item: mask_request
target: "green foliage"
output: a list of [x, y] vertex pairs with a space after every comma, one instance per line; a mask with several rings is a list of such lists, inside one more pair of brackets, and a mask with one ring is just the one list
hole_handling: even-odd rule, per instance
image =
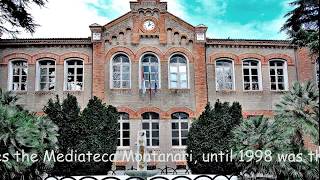
[[[79, 153], [88, 153], [89, 151], [94, 154], [112, 154], [116, 152], [118, 132], [118, 127], [117, 123], [118, 119], [118, 113], [115, 107], [107, 106], [101, 100], [96, 97], [90, 100], [87, 106], [81, 114], [76, 97], [69, 95], [61, 104], [57, 95], [55, 102], [51, 99], [49, 100], [47, 105], [44, 107], [44, 111], [50, 119], [59, 125], [59, 135], [60, 133], [59, 142], [59, 153], [66, 154], [73, 150]], [[103, 163], [87, 162], [83, 163], [71, 162], [62, 162], [60, 163], [56, 163], [52, 174], [57, 175], [98, 175], [96, 174], [106, 175], [111, 168], [112, 162]]]
[[[290, 136], [283, 131], [282, 130], [283, 128], [281, 123], [282, 119], [271, 120], [261, 117], [254, 118], [251, 118], [242, 122], [238, 127], [233, 130], [234, 137], [232, 141], [234, 158], [238, 161], [237, 165], [243, 172], [252, 173], [255, 175], [262, 174], [277, 176], [278, 179], [306, 179], [310, 180], [318, 178], [318, 163], [314, 161], [310, 163], [310, 158], [308, 155], [308, 151], [304, 150], [297, 152], [295, 151], [296, 147], [291, 142]], [[301, 152], [301, 162], [291, 162], [288, 160], [280, 160], [278, 156], [293, 154], [297, 155]]]
[[[45, 0], [21, 0], [17, 1], [13, 0], [0, 0], [0, 10], [1, 14], [0, 21], [0, 34], [4, 33], [8, 33], [14, 36], [14, 35], [20, 31], [16, 28], [22, 28], [26, 30], [27, 32], [34, 33], [35, 29], [38, 25], [34, 23], [34, 19], [28, 11], [31, 5], [34, 4], [38, 5], [39, 7], [43, 7], [47, 1]], [[8, 23], [13, 27], [9, 28], [7, 28], [3, 25]], [[11, 28], [14, 27], [15, 29]]]
[[292, 2], [291, 1], [290, 5], [296, 7], [284, 16], [288, 18], [281, 30], [286, 31], [293, 43], [299, 46], [308, 46], [313, 54], [319, 55], [319, 16], [318, 18], [319, 12], [319, 0], [296, 0]]
[[314, 141], [318, 143], [319, 139], [319, 94], [318, 90], [316, 86], [313, 82], [309, 81], [301, 85], [299, 82], [295, 82], [289, 92], [284, 95], [281, 100], [279, 104], [276, 105], [276, 112], [278, 116], [282, 118], [282, 127], [286, 128], [282, 129], [291, 134], [291, 136], [296, 138], [294, 141], [297, 146], [303, 147], [303, 140], [302, 136], [305, 134], [310, 135]]
[[5, 92], [3, 92], [3, 91], [0, 87], [0, 104], [5, 105], [13, 105], [18, 99], [18, 97], [14, 95], [9, 91]]
[[242, 116], [241, 107], [239, 103], [233, 103], [230, 107], [229, 103], [221, 103], [217, 101], [213, 109], [211, 108], [210, 104], [207, 105], [204, 112], [200, 116], [197, 120], [194, 121], [190, 129], [188, 137], [187, 153], [192, 154], [192, 159], [188, 156], [188, 164], [191, 169], [193, 174], [222, 174], [227, 175], [234, 174], [238, 174], [238, 170], [235, 166], [235, 162], [227, 162], [226, 160], [215, 162], [216, 161], [207, 162], [203, 162], [203, 154], [218, 153], [223, 152], [228, 154], [230, 150], [230, 142], [232, 138], [231, 130], [240, 123]]
[[[1, 179], [10, 179], [18, 176], [24, 176], [24, 179], [29, 180], [35, 179], [35, 176], [37, 171], [41, 173], [42, 167], [52, 167], [52, 162], [45, 162], [46, 164], [43, 163], [43, 156], [46, 150], [50, 151], [57, 149], [57, 137], [58, 127], [51, 121], [45, 118], [41, 117], [37, 117], [28, 113], [24, 111], [20, 111], [14, 107], [10, 106], [5, 106], [0, 104], [0, 154], [10, 153], [9, 162], [0, 162]], [[29, 160], [22, 161], [21, 159], [17, 159], [12, 155], [17, 152], [28, 154], [37, 154], [39, 161], [37, 162], [33, 162]]]
[[[86, 108], [83, 110], [81, 118], [81, 132], [80, 141], [77, 147], [78, 151], [84, 153], [90, 152], [94, 154], [115, 154], [117, 146], [118, 130], [118, 120], [119, 116], [116, 108], [112, 106], [106, 106], [101, 100], [95, 97], [90, 100]], [[111, 170], [112, 162], [100, 162], [102, 163], [94, 162], [89, 162], [87, 163], [79, 164], [77, 171], [77, 175], [95, 175], [100, 174], [105, 175]]]
[[[78, 136], [80, 133], [79, 122], [80, 124], [80, 108], [77, 101], [76, 97], [68, 94], [66, 98], [61, 104], [58, 96], [56, 96], [56, 100], [49, 99], [48, 104], [44, 107], [43, 111], [46, 113], [47, 117], [57, 124], [59, 128], [59, 153], [66, 154], [72, 150], [76, 150], [76, 146], [79, 142], [79, 138]], [[68, 175], [73, 169], [76, 163], [70, 162], [57, 162], [54, 167], [53, 174], [58, 175]]]

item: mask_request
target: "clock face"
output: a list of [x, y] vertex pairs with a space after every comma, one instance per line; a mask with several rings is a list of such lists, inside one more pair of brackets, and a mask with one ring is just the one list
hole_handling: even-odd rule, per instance
[[93, 33], [92, 36], [93, 40], [100, 40], [101, 38], [101, 34], [99, 33]]
[[144, 29], [149, 31], [154, 29], [155, 27], [155, 23], [151, 20], [146, 20], [144, 23], [143, 28], [144, 26]]

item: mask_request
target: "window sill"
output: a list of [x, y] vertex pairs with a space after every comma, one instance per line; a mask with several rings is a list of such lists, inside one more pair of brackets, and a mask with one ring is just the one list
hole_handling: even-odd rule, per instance
[[172, 149], [179, 150], [186, 150], [187, 148], [187, 146], [172, 146]]
[[176, 94], [181, 93], [190, 93], [190, 89], [169, 89], [169, 92]]
[[235, 90], [216, 90], [217, 93], [235, 93], [237, 91]]
[[28, 91], [9, 91], [12, 92], [14, 94], [19, 95], [23, 95], [27, 94]]
[[54, 92], [56, 91], [35, 91], [35, 93], [33, 94], [38, 95], [51, 95], [56, 94]]
[[63, 94], [77, 95], [80, 95], [84, 92], [82, 91], [64, 91]]
[[118, 93], [125, 94], [132, 93], [132, 89], [110, 89], [110, 91], [114, 93]]
[[270, 90], [271, 93], [277, 94], [281, 94], [289, 92], [288, 90]]
[[117, 151], [128, 150], [132, 149], [129, 147], [131, 146], [118, 146], [117, 149]]

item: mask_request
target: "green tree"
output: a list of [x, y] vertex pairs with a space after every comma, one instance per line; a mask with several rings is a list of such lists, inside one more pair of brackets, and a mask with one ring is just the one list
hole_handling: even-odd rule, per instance
[[[0, 154], [9, 154], [9, 161], [0, 161], [0, 165], [1, 179], [10, 179], [19, 177], [22, 177], [27, 180], [33, 180], [38, 173], [35, 172], [42, 173], [43, 167], [52, 167], [53, 162], [43, 162], [43, 156], [46, 150], [50, 151], [57, 149], [57, 137], [58, 127], [51, 121], [42, 117], [37, 117], [24, 111], [21, 111], [11, 106], [5, 106], [0, 104]], [[23, 161], [12, 155], [16, 152], [31, 154], [37, 154], [39, 161], [35, 162], [28, 160]]]
[[[4, 33], [8, 33], [14, 36], [16, 34], [20, 32], [18, 29], [21, 28], [25, 29], [27, 32], [34, 33], [35, 29], [38, 25], [35, 23], [33, 18], [29, 11], [32, 4], [38, 5], [39, 7], [43, 7], [47, 1], [45, 0], [18, 0], [20, 1], [12, 0], [0, 0], [0, 10], [1, 14], [0, 19], [0, 36]], [[11, 26], [14, 28], [9, 28], [5, 27], [6, 24]]]
[[[79, 126], [80, 116], [80, 108], [77, 101], [76, 97], [68, 94], [66, 98], [61, 104], [58, 96], [56, 96], [56, 100], [49, 99], [47, 104], [43, 110], [47, 117], [57, 124], [59, 128], [59, 153], [66, 154], [72, 150], [76, 150], [76, 147], [79, 142], [79, 138], [80, 130]], [[68, 175], [72, 172], [74, 167], [76, 163], [70, 162], [57, 162], [54, 167], [53, 174], [58, 175]]]
[[287, 20], [281, 29], [281, 31], [286, 31], [293, 43], [299, 46], [308, 46], [313, 54], [319, 55], [319, 16], [318, 18], [319, 12], [319, 0], [296, 0], [292, 2], [291, 1], [290, 5], [295, 7], [294, 9], [285, 15], [285, 18], [289, 18]]
[[[94, 98], [90, 100], [87, 106], [83, 111], [81, 115], [81, 126], [80, 124], [82, 134], [80, 136], [80, 142], [77, 147], [78, 151], [85, 153], [90, 152], [94, 154], [115, 154], [117, 146], [118, 130], [118, 121], [119, 115], [116, 108], [112, 106], [108, 106], [95, 96]], [[78, 165], [76, 175], [96, 175], [98, 174], [105, 175], [111, 170], [112, 162], [90, 162], [84, 163]]]
[[0, 104], [5, 105], [13, 105], [18, 99], [19, 98], [11, 93], [13, 92], [8, 91], [4, 92], [0, 87]]
[[285, 131], [282, 131], [281, 119], [272, 120], [261, 117], [255, 117], [244, 121], [237, 127], [233, 131], [234, 137], [232, 141], [234, 158], [238, 161], [237, 165], [241, 170], [242, 172], [246, 172], [255, 176], [258, 174], [271, 175], [283, 180], [288, 179], [303, 179], [310, 180], [318, 178], [318, 162], [310, 162], [310, 159], [308, 155], [308, 151], [304, 150], [300, 152], [302, 158], [302, 162], [291, 162], [287, 160], [283, 161], [278, 160], [279, 155], [285, 155], [294, 154], [295, 145], [291, 143], [291, 139]]
[[304, 145], [303, 135], [310, 135], [315, 142], [319, 145], [319, 94], [318, 90], [316, 86], [312, 81], [308, 81], [303, 84], [298, 83], [300, 82], [295, 82], [290, 90], [282, 97], [280, 102], [276, 106], [276, 111], [277, 115], [282, 119], [281, 123], [282, 123], [283, 130], [291, 134], [293, 142], [298, 148], [303, 149]]
[[210, 104], [207, 105], [204, 112], [200, 116], [199, 118], [194, 121], [190, 129], [188, 137], [187, 149], [187, 153], [192, 154], [192, 159], [189, 157], [187, 158], [189, 166], [194, 174], [225, 174], [223, 175], [239, 174], [238, 170], [235, 166], [235, 162], [228, 162], [225, 158], [221, 161], [220, 159], [207, 162], [203, 162], [203, 153], [205, 155], [212, 153], [218, 153], [222, 152], [230, 156], [230, 144], [232, 137], [231, 130], [240, 123], [242, 116], [241, 107], [239, 103], [233, 103], [230, 107], [229, 103], [222, 103], [218, 101], [212, 110]]

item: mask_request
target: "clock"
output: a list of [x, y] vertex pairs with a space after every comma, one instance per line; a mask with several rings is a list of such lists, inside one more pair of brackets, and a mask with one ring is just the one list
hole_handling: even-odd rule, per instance
[[92, 39], [95, 40], [101, 40], [101, 33], [92, 33]]
[[143, 28], [148, 31], [154, 30], [156, 25], [155, 26], [155, 22], [151, 20], [146, 20], [143, 25]]

